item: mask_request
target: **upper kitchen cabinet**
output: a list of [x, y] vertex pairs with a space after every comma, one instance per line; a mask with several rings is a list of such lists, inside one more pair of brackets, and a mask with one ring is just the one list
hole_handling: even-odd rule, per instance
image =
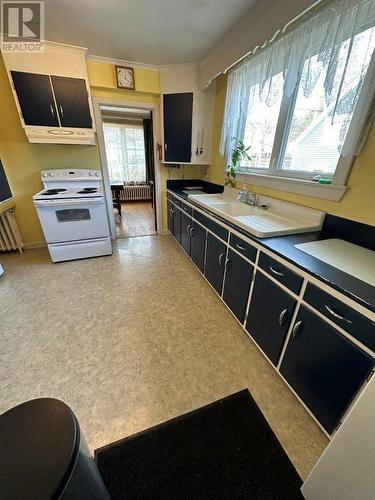
[[45, 42], [45, 52], [37, 54], [11, 53], [4, 53], [3, 56], [22, 124], [29, 141], [35, 143], [90, 144], [95, 144], [93, 114], [85, 59], [86, 49], [47, 42]]
[[72, 78], [57, 76], [51, 76], [51, 79], [59, 114], [60, 123], [62, 127], [91, 128], [92, 126], [92, 122], [88, 100], [88, 92], [85, 81], [84, 79]]
[[164, 157], [165, 161], [180, 161], [186, 163], [191, 161], [192, 118], [193, 106], [193, 93], [179, 93], [175, 94], [163, 94], [163, 115], [164, 137]]
[[58, 118], [49, 76], [48, 75], [34, 74], [16, 71], [11, 71], [12, 79], [25, 125], [31, 125], [55, 127], [59, 126]]
[[208, 89], [200, 89], [197, 84], [196, 67], [193, 63], [185, 65], [167, 66], [161, 68], [160, 76], [163, 108], [163, 126], [164, 154], [163, 159], [165, 163], [178, 163], [200, 165], [209, 165], [211, 157], [212, 131], [215, 99], [214, 84]]

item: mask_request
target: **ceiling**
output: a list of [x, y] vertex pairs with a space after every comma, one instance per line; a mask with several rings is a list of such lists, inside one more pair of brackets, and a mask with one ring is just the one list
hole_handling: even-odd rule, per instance
[[224, 33], [228, 33], [251, 7], [255, 0], [73, 0], [45, 0], [45, 38], [50, 41], [66, 43], [87, 47], [90, 55], [94, 55], [158, 65], [194, 62], [199, 60], [220, 41]]

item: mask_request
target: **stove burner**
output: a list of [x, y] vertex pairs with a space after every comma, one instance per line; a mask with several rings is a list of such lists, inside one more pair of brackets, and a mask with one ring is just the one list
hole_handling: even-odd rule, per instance
[[84, 188], [80, 191], [78, 191], [78, 195], [79, 194], [96, 193], [98, 190], [97, 188], [93, 187], [86, 187], [88, 188]]
[[54, 189], [49, 189], [43, 192], [42, 195], [56, 195], [62, 192], [64, 192], [68, 190], [66, 189], [61, 188], [58, 188]]

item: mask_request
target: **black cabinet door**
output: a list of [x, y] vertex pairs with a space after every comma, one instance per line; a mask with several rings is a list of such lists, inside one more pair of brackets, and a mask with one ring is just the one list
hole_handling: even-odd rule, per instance
[[292, 297], [260, 272], [258, 271], [256, 275], [246, 325], [246, 329], [274, 365], [277, 365], [279, 358], [292, 317], [296, 302]]
[[204, 272], [205, 253], [206, 239], [206, 230], [199, 224], [193, 221], [192, 224], [190, 233], [191, 235], [191, 257], [193, 261], [197, 266], [201, 272]]
[[24, 120], [26, 125], [47, 126], [59, 126], [59, 124], [49, 75], [36, 74], [14, 71], [10, 71]]
[[219, 295], [221, 295], [224, 272], [224, 268], [226, 255], [227, 246], [217, 238], [210, 233], [208, 233], [207, 238], [206, 260], [205, 267], [205, 275], [208, 280]]
[[193, 93], [179, 93], [175, 94], [163, 94], [163, 113], [164, 135], [164, 161], [190, 162], [191, 160], [192, 121]]
[[174, 225], [173, 208], [174, 207], [172, 203], [168, 200], [167, 204], [168, 218], [168, 230], [169, 230], [172, 235], [174, 231], [173, 226]]
[[281, 365], [281, 373], [329, 433], [332, 433], [339, 422], [340, 418], [363, 383], [369, 375], [374, 365], [374, 360], [324, 321], [305, 307], [301, 307]]
[[241, 323], [243, 323], [245, 315], [247, 303], [253, 271], [253, 266], [237, 254], [233, 250], [229, 249], [227, 258], [225, 262], [225, 270], [226, 270], [223, 294], [223, 299], [228, 306]]
[[178, 208], [174, 206], [173, 209], [172, 215], [173, 219], [173, 230], [172, 234], [174, 238], [179, 242], [177, 243], [181, 243], [181, 212]]
[[190, 239], [191, 241], [190, 230], [192, 221], [191, 217], [184, 212], [181, 212], [181, 245], [187, 254], [190, 256]]
[[61, 126], [65, 127], [80, 128], [92, 128], [92, 123], [88, 99], [88, 95], [85, 79], [63, 77], [59, 76], [51, 76], [52, 83], [56, 100]]

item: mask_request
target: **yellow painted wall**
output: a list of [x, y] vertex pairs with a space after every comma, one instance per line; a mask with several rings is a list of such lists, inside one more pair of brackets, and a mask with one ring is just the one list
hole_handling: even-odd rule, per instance
[[[31, 244], [45, 240], [32, 201], [32, 196], [43, 187], [40, 178], [40, 172], [45, 169], [54, 168], [82, 168], [101, 169], [98, 146], [77, 145], [29, 144], [21, 125], [2, 57], [0, 56], [0, 155], [13, 192], [16, 208], [16, 215], [25, 243]], [[158, 104], [160, 96], [159, 72], [155, 70], [135, 69], [136, 91], [125, 91], [117, 89], [115, 81], [115, 73], [113, 65], [88, 61], [88, 71], [90, 84], [93, 96], [107, 97], [130, 100], [136, 102], [149, 102]], [[163, 175], [165, 183], [167, 171]]]
[[[354, 162], [348, 181], [349, 190], [340, 202], [336, 202], [279, 191], [249, 184], [248, 189], [261, 194], [319, 209], [335, 215], [365, 223], [375, 225], [375, 124], [368, 136], [361, 153]], [[226, 93], [226, 76], [221, 74], [217, 79], [213, 136], [212, 163], [209, 169], [207, 179], [213, 182], [224, 184], [224, 170], [225, 166], [223, 157], [219, 153], [219, 147]]]

